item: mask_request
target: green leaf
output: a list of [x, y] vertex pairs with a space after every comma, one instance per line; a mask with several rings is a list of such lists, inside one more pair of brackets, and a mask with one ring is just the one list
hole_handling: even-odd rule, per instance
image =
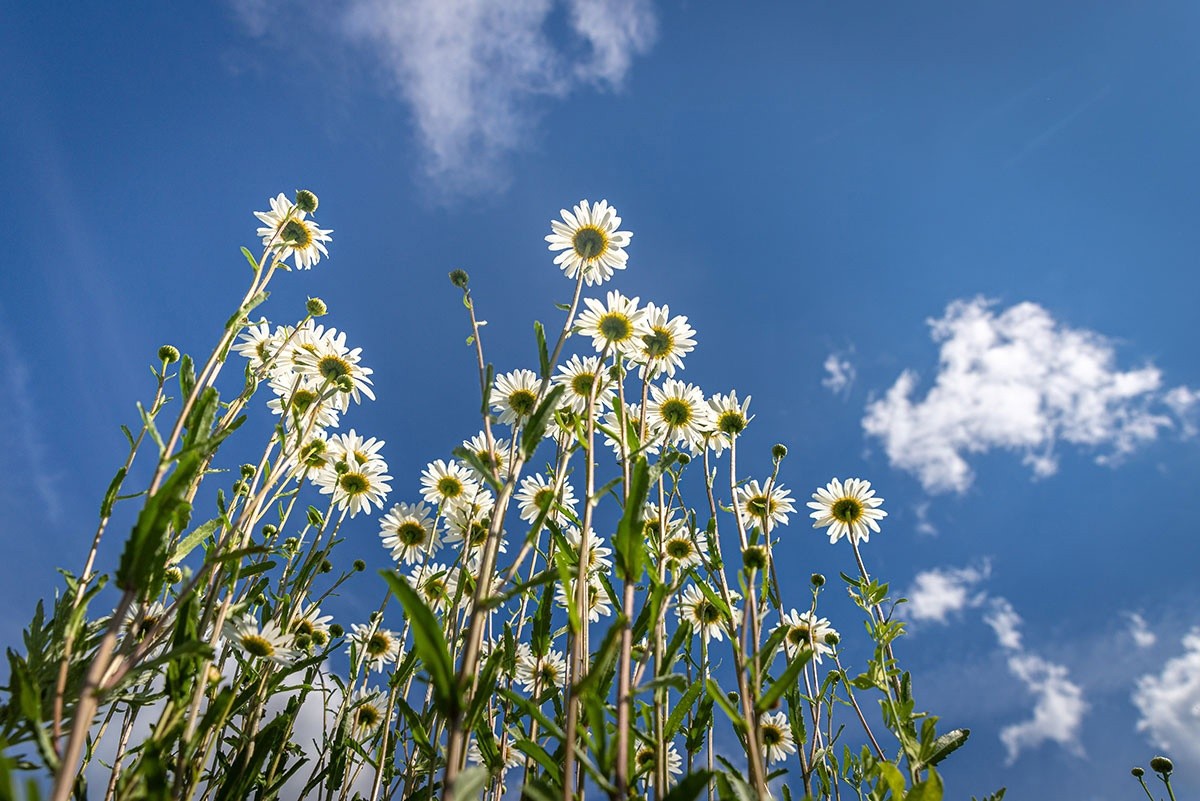
[[181, 396], [185, 399], [190, 397], [195, 386], [196, 380], [195, 366], [193, 360], [188, 354], [184, 353], [181, 357], [178, 376], [181, 390]]
[[516, 740], [512, 747], [525, 754], [545, 770], [547, 775], [557, 784], [560, 780], [560, 766], [545, 750], [540, 744], [527, 739]]
[[948, 756], [966, 743], [970, 735], [970, 730], [965, 728], [959, 728], [943, 734], [934, 741], [931, 747], [931, 756], [924, 761], [925, 765], [933, 766], [938, 764]]
[[577, 685], [576, 692], [581, 695], [588, 693], [598, 682], [615, 660], [620, 646], [620, 636], [628, 620], [623, 614], [618, 614], [615, 621], [606, 633], [592, 664], [584, 678]]
[[211, 536], [215, 532], [222, 522], [220, 518], [215, 518], [197, 527], [179, 543], [168, 561], [171, 565], [179, 563], [183, 559], [196, 547]]
[[638, 455], [632, 465], [628, 498], [614, 538], [614, 547], [617, 555], [616, 564], [618, 575], [623, 581], [634, 582], [641, 580], [645, 560], [644, 515], [645, 505], [649, 490], [649, 467], [644, 456]]
[[117, 498], [118, 493], [126, 475], [126, 469], [123, 465], [116, 473], [109, 485], [101, 505], [100, 514], [100, 518], [106, 518], [110, 516], [112, 508]]
[[891, 792], [894, 801], [899, 801], [904, 798], [905, 790], [905, 781], [903, 776], [895, 764], [888, 762], [882, 762], [877, 765], [882, 779]]
[[925, 780], [914, 785], [904, 797], [904, 801], [942, 801], [943, 795], [943, 785], [939, 775], [934, 769], [930, 768], [928, 776]]
[[160, 459], [165, 456], [166, 446], [155, 424], [153, 419], [139, 401], [136, 406], [143, 423], [144, 430], [149, 434], [151, 438], [157, 445]]
[[255, 273], [259, 273], [260, 267], [257, 260], [247, 248], [242, 247], [241, 252], [247, 260]]
[[469, 767], [458, 774], [452, 786], [450, 795], [457, 801], [466, 801], [466, 799], [479, 798], [490, 777], [486, 768], [477, 765]]
[[735, 728], [742, 730], [746, 729], [746, 721], [733, 705], [729, 698], [720, 688], [714, 679], [710, 678], [706, 680], [706, 689], [709, 696], [726, 714], [734, 724]]
[[686, 774], [665, 796], [664, 801], [695, 801], [707, 787], [714, 773], [707, 770], [701, 770]]
[[411, 625], [414, 639], [414, 647], [428, 672], [433, 686], [435, 704], [445, 717], [454, 717], [457, 713], [460, 701], [455, 683], [452, 661], [441, 628], [433, 614], [417, 592], [391, 570], [379, 571], [399, 601]]
[[535, 334], [537, 341], [540, 371], [540, 376], [544, 379], [549, 378], [551, 368], [546, 338], [544, 328], [540, 321], [535, 321], [534, 326]]
[[805, 666], [812, 658], [813, 652], [807, 648], [802, 648], [799, 654], [789, 662], [782, 675], [769, 687], [767, 691], [758, 701], [756, 705], [757, 711], [764, 712], [772, 707], [786, 691], [795, 686], [799, 675]]
[[697, 679], [686, 691], [673, 708], [664, 729], [664, 739], [668, 741], [672, 739], [681, 726], [686, 715], [690, 712], [693, 705], [704, 690], [704, 683], [702, 679]]
[[528, 460], [536, 449], [544, 434], [550, 416], [556, 408], [565, 388], [561, 385], [555, 385], [545, 396], [540, 404], [531, 415], [522, 432], [521, 447], [524, 458]]
[[182, 454], [175, 469], [155, 494], [147, 499], [122, 553], [116, 575], [116, 584], [121, 590], [137, 592], [140, 598], [153, 596], [162, 579], [166, 561], [166, 533], [169, 526], [181, 519], [181, 511], [191, 506], [184, 499], [188, 489], [202, 467], [202, 455], [195, 451]]

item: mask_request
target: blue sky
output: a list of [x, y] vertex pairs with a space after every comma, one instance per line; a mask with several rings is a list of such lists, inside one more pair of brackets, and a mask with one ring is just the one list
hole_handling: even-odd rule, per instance
[[[618, 288], [689, 316], [700, 340], [684, 376], [708, 390], [754, 395], [744, 459], [764, 472], [773, 441], [790, 446], [782, 481], [802, 497], [834, 475], [872, 479], [891, 514], [868, 550], [869, 564], [912, 598], [913, 637], [901, 645], [922, 704], [975, 734], [946, 770], [955, 798], [1008, 785], [1013, 798], [1135, 798], [1127, 767], [1169, 750], [1182, 789], [1200, 792], [1200, 649], [1197, 542], [1197, 279], [1200, 10], [1193, 4], [971, 3], [816, 4], [521, 0], [504, 4], [351, 1], [330, 12], [283, 0], [240, 0], [226, 4], [0, 4], [0, 182], [5, 244], [0, 259], [0, 404], [8, 440], [0, 452], [0, 550], [20, 575], [0, 584], [4, 643], [14, 642], [36, 599], [54, 589], [56, 564], [79, 569], [101, 494], [122, 455], [118, 427], [152, 391], [146, 366], [162, 341], [199, 353], [212, 341], [246, 280], [239, 245], [254, 245], [252, 212], [277, 192], [308, 186], [321, 195], [320, 224], [335, 231], [329, 261], [280, 281], [265, 313], [281, 321], [300, 314], [306, 296], [321, 295], [375, 371], [378, 402], [356, 412], [353, 427], [385, 439], [399, 498], [415, 494], [420, 469], [473, 431], [476, 392], [460, 307], [444, 276], [454, 266], [468, 269], [499, 370], [532, 362], [531, 319], [547, 321], [569, 290], [541, 241], [558, 210], [583, 198], [608, 198], [635, 234]], [[796, 519], [780, 547], [799, 575], [848, 569], [848, 556]], [[350, 554], [382, 560], [372, 523], [359, 523]], [[345, 603], [367, 610], [374, 594]]]

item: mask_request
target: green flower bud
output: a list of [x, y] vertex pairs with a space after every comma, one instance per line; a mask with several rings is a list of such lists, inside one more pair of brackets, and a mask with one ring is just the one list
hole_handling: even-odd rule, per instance
[[743, 564], [748, 570], [765, 569], [767, 565], [767, 556], [766, 549], [762, 546], [750, 546], [743, 551]]
[[339, 460], [335, 465], [335, 471], [340, 475], [349, 472], [350, 468], [349, 464], [343, 460]]
[[232, 487], [232, 491], [235, 496], [247, 494], [249, 489], [248, 484], [242, 480], [238, 480], [233, 483]]
[[466, 289], [469, 279], [468, 273], [461, 269], [456, 269], [449, 272], [449, 277], [452, 284], [457, 287], [462, 289]]
[[335, 384], [339, 391], [346, 393], [351, 393], [354, 389], [354, 383], [353, 378], [349, 375], [341, 375], [336, 379]]
[[786, 446], [782, 444], [775, 444], [771, 450], [772, 457], [776, 462], [780, 461], [787, 456], [788, 450]]
[[312, 643], [312, 639], [311, 635], [305, 634], [298, 634], [295, 638], [295, 644], [297, 648], [307, 651]]
[[818, 573], [812, 573], [810, 579], [812, 586], [818, 588], [823, 586], [825, 582], [825, 578], [822, 574]]
[[295, 203], [298, 209], [306, 213], [312, 213], [317, 210], [319, 203], [317, 196], [312, 191], [302, 189], [296, 191], [295, 198]]
[[319, 298], [308, 298], [306, 305], [306, 310], [307, 314], [314, 318], [324, 316], [328, 311], [327, 306], [323, 300]]
[[361, 559], [358, 559], [353, 562], [353, 567], [356, 572], [362, 572], [366, 569], [366, 565], [365, 561]]
[[1171, 760], [1165, 756], [1156, 756], [1150, 760], [1150, 768], [1157, 773], [1164, 774], [1170, 774], [1173, 770], [1173, 764]]
[[691, 460], [691, 458], [687, 453], [679, 453], [677, 461], [681, 466], [689, 464]]
[[840, 635], [836, 632], [830, 631], [825, 634], [824, 641], [827, 645], [836, 646], [840, 640]]
[[284, 552], [289, 554], [293, 554], [297, 552], [299, 547], [299, 540], [295, 537], [288, 537], [284, 542], [282, 547]]
[[243, 479], [250, 479], [256, 474], [256, 466], [247, 463], [240, 466], [240, 473]]
[[344, 632], [344, 628], [340, 624], [334, 623], [329, 626], [329, 632], [332, 637], [339, 637], [343, 636]]
[[163, 344], [158, 351], [158, 358], [165, 364], [170, 364], [179, 360], [180, 356], [179, 350], [175, 347], [169, 344]]
[[278, 528], [271, 524], [267, 524], [262, 527], [261, 534], [266, 539], [270, 539], [278, 534]]
[[318, 647], [323, 647], [329, 642], [329, 636], [324, 629], [315, 629], [310, 636], [311, 636], [312, 642]]
[[318, 571], [320, 573], [327, 573], [332, 571], [333, 567], [331, 562], [327, 559], [323, 559], [320, 564]]
[[1131, 775], [1136, 778], [1140, 778], [1144, 776], [1145, 771], [1140, 767], [1135, 766], [1131, 770]]
[[172, 566], [165, 569], [164, 578], [168, 584], [176, 584], [183, 580], [183, 573], [180, 568]]

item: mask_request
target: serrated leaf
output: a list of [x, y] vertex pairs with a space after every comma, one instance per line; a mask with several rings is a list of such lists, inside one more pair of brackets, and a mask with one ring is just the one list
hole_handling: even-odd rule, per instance
[[934, 741], [931, 747], [931, 755], [924, 763], [931, 766], [937, 765], [949, 755], [963, 746], [967, 741], [970, 735], [970, 729], [960, 728], [943, 734]]
[[117, 498], [121, 486], [126, 475], [126, 469], [123, 465], [116, 473], [109, 485], [101, 505], [100, 514], [100, 518], [108, 518], [111, 514], [112, 508]]

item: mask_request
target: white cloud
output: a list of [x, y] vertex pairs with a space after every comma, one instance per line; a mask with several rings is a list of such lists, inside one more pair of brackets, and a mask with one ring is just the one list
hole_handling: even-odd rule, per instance
[[[0, 404], [0, 417], [7, 422], [8, 436], [7, 458], [0, 458], [0, 464], [6, 476], [6, 486], [0, 490], [0, 498], [6, 499], [9, 494], [20, 496], [26, 506], [31, 493], [49, 521], [56, 523], [62, 518], [62, 506], [60, 498], [60, 471], [51, 467], [50, 454], [40, 430], [37, 394], [32, 384], [29, 366], [21, 354], [20, 344], [10, 336], [0, 322]], [[0, 321], [5, 317], [0, 308]]]
[[946, 623], [949, 616], [968, 607], [976, 607], [983, 603], [985, 596], [983, 592], [973, 592], [976, 585], [988, 577], [990, 570], [986, 562], [982, 568], [936, 568], [918, 573], [914, 579], [913, 586], [904, 594], [908, 601], [904, 608], [906, 616], [913, 621], [927, 621]]
[[997, 597], [992, 599], [984, 621], [993, 629], [1002, 648], [1009, 652], [1007, 663], [1010, 673], [1022, 682], [1035, 699], [1032, 716], [1028, 720], [1002, 728], [1000, 737], [1007, 751], [1007, 763], [1012, 764], [1022, 751], [1048, 741], [1055, 742], [1074, 755], [1084, 756], [1079, 737], [1083, 717], [1088, 708], [1080, 686], [1069, 679], [1068, 669], [1027, 651], [1022, 644], [1020, 626], [1023, 621], [1006, 599]]
[[1132, 699], [1141, 714], [1137, 725], [1138, 731], [1147, 731], [1155, 745], [1170, 752], [1177, 761], [1182, 758], [1200, 763], [1200, 629], [1194, 629], [1183, 637], [1184, 654], [1167, 660], [1160, 673], [1142, 676], [1137, 682]]
[[1156, 644], [1157, 638], [1153, 631], [1151, 631], [1147, 622], [1139, 613], [1133, 612], [1126, 612], [1125, 616], [1129, 622], [1128, 631], [1135, 644], [1140, 648], [1148, 648]]
[[1037, 478], [1057, 472], [1056, 447], [1063, 442], [1100, 452], [1096, 461], [1107, 465], [1157, 437], [1162, 429], [1175, 425], [1167, 410], [1190, 409], [1200, 394], [1184, 396], [1179, 389], [1163, 392], [1161, 372], [1151, 365], [1124, 371], [1117, 368], [1114, 347], [1100, 333], [1064, 326], [1039, 305], [1025, 302], [997, 312], [992, 301], [979, 298], [951, 302], [942, 318], [929, 321], [934, 341], [940, 343], [939, 370], [925, 398], [914, 398], [919, 376], [906, 369], [883, 397], [869, 404], [863, 422], [865, 432], [882, 440], [891, 464], [916, 475], [928, 492], [966, 491], [974, 479], [968, 457], [997, 449], [1016, 451]]
[[[534, 133], [538, 98], [561, 97], [582, 86], [616, 89], [622, 85], [636, 56], [646, 52], [656, 39], [657, 22], [649, 0], [350, 0], [337, 11], [326, 9], [320, 13], [339, 15], [329, 24], [355, 46], [366, 45], [411, 111], [426, 158], [425, 169], [445, 190], [478, 192], [503, 180], [502, 159], [522, 147]], [[232, 0], [244, 26], [254, 35], [267, 33], [267, 22], [292, 0]], [[564, 6], [568, 31], [556, 36], [550, 31], [553, 13]]]
[[848, 392], [856, 377], [856, 369], [850, 360], [836, 353], [830, 353], [822, 364], [826, 374], [821, 382], [823, 387], [836, 394], [842, 394]]
[[914, 510], [917, 519], [915, 527], [917, 533], [928, 536], [934, 536], [938, 534], [938, 529], [929, 518], [930, 502], [924, 501], [915, 505]]
[[1200, 390], [1193, 390], [1185, 386], [1178, 386], [1165, 393], [1163, 400], [1178, 419], [1182, 434], [1186, 437], [1194, 437], [1198, 430], [1197, 423], [1197, 411], [1200, 411]]

